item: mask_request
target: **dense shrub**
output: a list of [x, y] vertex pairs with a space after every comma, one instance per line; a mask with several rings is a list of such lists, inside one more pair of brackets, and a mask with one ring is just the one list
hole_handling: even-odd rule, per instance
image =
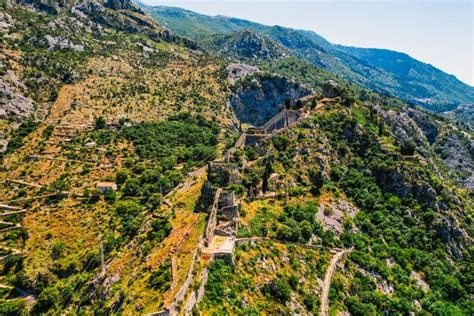
[[0, 302], [0, 315], [8, 315], [15, 316], [26, 315], [26, 307], [25, 300], [21, 299], [15, 300], [7, 300], [1, 299]]
[[285, 206], [284, 211], [279, 217], [280, 224], [275, 235], [278, 239], [295, 242], [301, 242], [305, 243], [308, 242], [313, 234], [321, 234], [322, 229], [320, 224], [317, 221], [315, 215], [317, 211], [317, 206], [311, 203], [305, 205], [291, 205]]
[[275, 278], [269, 283], [265, 285], [264, 290], [267, 293], [276, 300], [282, 303], [286, 303], [291, 297], [292, 290], [291, 287], [285, 279], [281, 278]]
[[171, 260], [167, 260], [162, 263], [158, 269], [152, 272], [150, 277], [148, 281], [148, 285], [156, 290], [160, 293], [164, 293], [171, 287], [172, 277], [171, 264]]
[[40, 312], [44, 312], [54, 307], [58, 304], [60, 297], [60, 293], [58, 289], [56, 287], [50, 286], [51, 287], [46, 287], [39, 295], [37, 299], [37, 301], [34, 307], [34, 310]]
[[400, 146], [400, 151], [402, 155], [407, 156], [411, 156], [415, 153], [416, 145], [413, 139], [408, 139], [404, 141], [403, 141]]
[[62, 242], [57, 242], [59, 243], [55, 243], [52, 248], [51, 253], [52, 258], [55, 260], [59, 259], [61, 257], [65, 247], [65, 244]]
[[14, 131], [12, 136], [11, 136], [6, 150], [4, 154], [3, 152], [1, 155], [10, 153], [21, 147], [24, 144], [23, 139], [28, 135], [35, 130], [39, 123], [30, 119], [21, 123], [19, 127]]
[[105, 128], [106, 125], [106, 121], [104, 117], [102, 116], [98, 116], [97, 118], [96, 116], [95, 123], [95, 129], [101, 129]]
[[226, 292], [224, 285], [224, 280], [232, 278], [233, 274], [233, 270], [231, 266], [227, 265], [222, 259], [217, 259], [212, 262], [210, 267], [210, 271], [208, 279], [205, 288], [206, 294], [206, 298], [210, 301], [206, 302], [210, 304], [210, 305], [219, 304], [224, 300]]
[[120, 219], [121, 224], [121, 228], [119, 229], [124, 235], [128, 236], [132, 236], [136, 234], [140, 226], [142, 219], [143, 206], [142, 206], [136, 202], [131, 200], [125, 201], [120, 201], [116, 203], [116, 212]]
[[170, 222], [165, 218], [159, 218], [155, 220], [154, 220], [151, 225], [152, 226], [152, 230], [148, 235], [150, 239], [154, 239], [158, 242], [162, 242], [161, 241], [168, 236], [172, 229]]

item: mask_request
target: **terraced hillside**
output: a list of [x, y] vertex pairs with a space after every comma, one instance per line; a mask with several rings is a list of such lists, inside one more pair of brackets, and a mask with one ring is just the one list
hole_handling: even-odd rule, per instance
[[167, 32], [129, 1], [77, 2], [34, 1], [3, 4], [0, 12], [1, 42], [1, 124], [5, 145], [0, 173], [0, 315], [80, 315], [299, 314], [303, 315], [348, 313], [359, 315], [386, 313], [400, 314], [469, 315], [474, 311], [469, 299], [472, 252], [472, 134], [450, 121], [337, 79], [328, 81], [330, 73], [291, 57], [267, 60], [258, 67], [228, 61], [203, 51], [195, 44]]
[[[223, 63], [193, 50], [192, 43], [179, 39], [164, 31], [136, 8], [113, 8], [96, 3], [85, 3], [71, 8], [54, 7], [48, 8], [10, 5], [1, 14], [8, 23], [2, 31], [2, 80], [16, 98], [6, 100], [3, 135], [9, 142], [3, 155], [3, 169], [0, 175], [0, 199], [5, 210], [2, 238], [5, 254], [2, 284], [7, 288], [24, 289], [36, 299], [32, 312], [37, 313], [84, 308], [89, 311], [115, 308], [123, 292], [137, 291], [137, 299], [122, 308], [137, 312], [137, 301], [150, 312], [167, 298], [157, 294], [155, 286], [126, 283], [133, 273], [125, 268], [136, 260], [127, 256], [151, 257], [141, 265], [150, 273], [160, 265], [158, 247], [167, 254], [172, 248], [176, 253], [178, 266], [185, 267], [189, 247], [193, 247], [193, 236], [203, 228], [205, 217], [193, 214], [193, 206], [199, 195], [203, 177], [200, 171], [191, 176], [186, 175], [218, 154], [216, 147], [222, 141], [221, 128], [229, 128], [236, 120], [226, 102], [227, 83], [223, 79]], [[103, 181], [116, 182], [118, 191], [108, 191], [104, 198], [95, 186]], [[117, 284], [110, 294], [105, 291], [119, 280], [124, 284], [121, 291]], [[19, 293], [13, 290], [4, 292], [5, 297], [15, 298]], [[174, 188], [186, 180], [191, 183], [175, 193]], [[25, 100], [31, 107], [25, 107], [15, 99]], [[95, 288], [98, 281], [106, 283], [100, 290]], [[178, 207], [165, 206], [171, 201], [177, 201]], [[184, 231], [191, 237], [182, 243]], [[143, 253], [137, 249], [137, 244], [144, 248]], [[21, 299], [15, 309], [21, 309]]]

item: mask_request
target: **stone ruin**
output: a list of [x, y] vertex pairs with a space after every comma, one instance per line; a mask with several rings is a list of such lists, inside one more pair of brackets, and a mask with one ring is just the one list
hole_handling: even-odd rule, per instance
[[225, 187], [233, 183], [241, 183], [240, 167], [237, 163], [227, 162], [215, 161], [213, 162], [209, 162], [208, 167], [208, 179], [211, 184], [215, 184], [221, 187]]
[[239, 214], [238, 207], [236, 203], [235, 196], [234, 192], [230, 191], [222, 191], [219, 198], [217, 216], [217, 224], [215, 230], [215, 234], [222, 236], [227, 236], [231, 237], [236, 235], [238, 228], [238, 224]]

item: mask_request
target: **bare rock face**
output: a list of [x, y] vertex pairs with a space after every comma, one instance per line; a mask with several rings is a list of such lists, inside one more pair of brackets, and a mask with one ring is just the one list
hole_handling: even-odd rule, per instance
[[60, 50], [67, 49], [71, 49], [79, 52], [83, 52], [84, 50], [84, 46], [80, 44], [75, 44], [70, 41], [59, 36], [56, 36], [46, 35], [45, 38], [48, 44], [50, 50], [55, 50], [59, 48]]
[[24, 118], [30, 115], [34, 110], [34, 106], [32, 100], [24, 96], [26, 90], [25, 86], [15, 74], [12, 70], [7, 71], [3, 77], [0, 77], [0, 118], [6, 119], [8, 116], [13, 115]]
[[8, 13], [0, 11], [0, 31], [6, 32], [14, 25], [14, 21], [10, 15]]
[[328, 98], [334, 98], [340, 95], [341, 94], [341, 90], [338, 84], [338, 83], [333, 80], [329, 80], [325, 82], [323, 86], [323, 97]]
[[143, 13], [141, 9], [133, 2], [129, 0], [109, 0], [104, 4], [108, 7], [115, 10], [126, 10]]
[[421, 110], [407, 108], [399, 112], [392, 110], [388, 110], [378, 109], [384, 118], [385, 122], [399, 142], [402, 143], [410, 139], [414, 140], [417, 145], [417, 151], [424, 156], [429, 150], [434, 149], [437, 154], [442, 158], [445, 163], [453, 172], [453, 176], [457, 178], [458, 182], [467, 188], [474, 188], [474, 142], [467, 134], [457, 130], [455, 127], [441, 129], [438, 121], [434, 120]]
[[239, 63], [232, 63], [234, 64], [229, 64], [226, 69], [227, 71], [227, 78], [229, 82], [233, 85], [234, 84], [241, 79], [242, 79], [248, 75], [255, 74], [253, 73], [260, 72], [258, 68], [247, 64]]
[[440, 136], [434, 146], [435, 150], [441, 157], [445, 163], [449, 168], [458, 172], [460, 176], [460, 181], [466, 188], [474, 189], [474, 141], [460, 133], [450, 133]]
[[391, 110], [386, 111], [381, 109], [381, 113], [385, 121], [389, 126], [395, 136], [400, 143], [412, 139], [419, 144], [427, 141], [427, 140], [422, 130], [418, 126], [414, 120], [405, 112], [396, 113], [398, 112]]
[[413, 119], [426, 138], [429, 143], [432, 144], [435, 142], [439, 132], [438, 126], [437, 126], [436, 122], [429, 118], [427, 114], [422, 111], [414, 109], [409, 108], [407, 111], [407, 115], [412, 119]]
[[265, 75], [255, 74], [252, 78], [248, 77], [238, 82], [233, 88], [233, 93], [230, 98], [230, 102], [234, 108], [239, 119], [243, 122], [258, 126], [264, 125], [267, 121], [281, 111], [284, 107], [287, 100], [294, 100], [310, 94], [312, 92], [303, 86], [288, 80], [287, 78], [274, 75]]
[[6, 151], [8, 146], [8, 140], [7, 140], [5, 135], [1, 130], [0, 133], [0, 153], [2, 153]]
[[214, 40], [215, 45], [220, 48], [219, 53], [222, 56], [237, 58], [243, 60], [258, 60], [262, 59], [267, 60], [271, 60], [279, 58], [286, 55], [284, 48], [280, 45], [272, 40], [253, 31], [249, 30], [243, 30], [245, 31], [240, 31], [225, 37], [220, 37]]
[[325, 229], [330, 229], [340, 234], [343, 230], [344, 219], [348, 217], [354, 217], [358, 213], [359, 209], [351, 203], [346, 200], [342, 199], [336, 199], [328, 203], [321, 203], [317, 212], [316, 217], [323, 225]]

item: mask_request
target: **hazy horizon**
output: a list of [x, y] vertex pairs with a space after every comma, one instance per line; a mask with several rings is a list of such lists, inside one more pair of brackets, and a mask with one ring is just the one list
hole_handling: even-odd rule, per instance
[[470, 1], [459, 0], [449, 1], [413, 1], [409, 0], [393, 1], [361, 1], [357, 0], [309, 1], [285, 1], [263, 0], [252, 1], [182, 0], [141, 0], [148, 5], [161, 5], [179, 7], [199, 13], [213, 16], [220, 15], [244, 19], [267, 25], [277, 25], [314, 31], [332, 43], [358, 47], [388, 49], [405, 53], [418, 60], [430, 64], [439, 69], [474, 87], [473, 26], [474, 4]]

